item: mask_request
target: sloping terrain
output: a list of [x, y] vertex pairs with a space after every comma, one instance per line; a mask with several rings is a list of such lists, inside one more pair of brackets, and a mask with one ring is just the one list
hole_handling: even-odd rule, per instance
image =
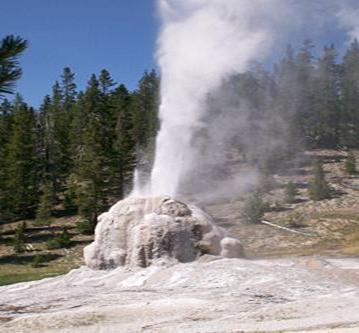
[[41, 332], [82, 332], [86, 333], [111, 332], [258, 332], [286, 332], [292, 330], [331, 332], [355, 332], [350, 329], [359, 329], [359, 259], [329, 259], [321, 258], [256, 260], [252, 261], [241, 259], [218, 259], [214, 257], [205, 256], [198, 262], [169, 266], [157, 265], [133, 272], [126, 271], [121, 268], [111, 271], [94, 271], [84, 267], [63, 276], [30, 283], [24, 283], [0, 288], [1, 295], [0, 316], [3, 323], [0, 327], [2, 333]]
[[[311, 255], [315, 254], [330, 255], [359, 255], [359, 175], [348, 176], [344, 169], [346, 153], [339, 151], [322, 150], [309, 152], [305, 154], [309, 161], [313, 155], [322, 157], [327, 179], [334, 190], [333, 198], [317, 202], [310, 200], [307, 191], [308, 183], [312, 176], [311, 163], [298, 163], [298, 167], [274, 176], [274, 187], [263, 197], [271, 206], [271, 210], [265, 214], [264, 219], [277, 225], [290, 227], [294, 232], [281, 229], [262, 224], [252, 224], [246, 223], [241, 215], [242, 206], [245, 198], [233, 196], [231, 200], [213, 204], [204, 207], [215, 219], [217, 224], [229, 230], [229, 233], [239, 238], [245, 247], [246, 255], [250, 258], [274, 257], [290, 255]], [[33, 280], [65, 273], [74, 268], [80, 267], [83, 263], [83, 255], [82, 250], [85, 245], [92, 241], [92, 236], [81, 235], [75, 227], [77, 217], [61, 217], [54, 220], [50, 227], [39, 227], [32, 221], [27, 221], [27, 243], [32, 244], [33, 250], [20, 254], [14, 253], [11, 239], [14, 234], [14, 230], [20, 222], [3, 225], [0, 231], [2, 238], [0, 242], [0, 285], [17, 282]], [[66, 249], [48, 250], [46, 244], [53, 236], [66, 226], [73, 237], [70, 248]], [[285, 203], [284, 185], [290, 181], [295, 183], [300, 193], [296, 204], [289, 204]], [[37, 253], [44, 259], [40, 266], [36, 268], [31, 265]], [[227, 166], [237, 171], [241, 162], [235, 158]], [[295, 229], [291, 225], [292, 221], [296, 222]], [[359, 161], [359, 152], [356, 156]]]
[[[82, 235], [75, 227], [77, 217], [63, 217], [54, 219], [50, 226], [39, 226], [33, 221], [26, 221], [26, 245], [29, 249], [21, 254], [14, 251], [13, 240], [16, 228], [23, 223], [21, 221], [3, 225], [0, 231], [0, 285], [4, 285], [18, 282], [35, 280], [66, 273], [75, 268], [80, 267], [83, 263], [83, 247], [91, 242], [93, 237], [88, 235]], [[68, 248], [49, 249], [46, 243], [60, 234], [65, 226], [71, 236], [71, 242]], [[34, 265], [36, 258], [41, 259], [37, 266]]]
[[[257, 258], [290, 255], [310, 255], [314, 254], [337, 255], [359, 255], [359, 175], [350, 176], [346, 174], [344, 167], [346, 152], [323, 151], [307, 152], [308, 156], [314, 155], [323, 158], [326, 177], [333, 190], [333, 196], [329, 199], [315, 202], [309, 199], [308, 192], [308, 184], [313, 176], [310, 162], [292, 171], [274, 176], [274, 186], [264, 197], [265, 201], [270, 204], [271, 208], [262, 219], [283, 227], [289, 227], [293, 232], [262, 224], [254, 224], [246, 223], [241, 215], [244, 199], [240, 198], [227, 202], [209, 205], [205, 208], [215, 219], [219, 225], [228, 228], [230, 233], [240, 239], [246, 250], [247, 256]], [[299, 193], [297, 202], [293, 204], [285, 203], [284, 187], [290, 180], [297, 186]]]
[[[214, 218], [219, 225], [228, 229], [231, 234], [240, 238], [244, 246], [248, 259], [221, 259], [211, 256], [204, 256], [197, 262], [173, 265], [163, 262], [142, 270], [129, 271], [122, 268], [111, 271], [96, 271], [83, 267], [72, 271], [66, 275], [42, 280], [0, 287], [0, 331], [4, 333], [37, 332], [79, 333], [104, 332], [273, 332], [353, 333], [359, 330], [359, 175], [348, 176], [344, 170], [345, 152], [319, 151], [308, 153], [323, 157], [327, 179], [334, 191], [331, 199], [315, 202], [309, 199], [307, 188], [312, 175], [311, 166], [305, 163], [294, 170], [275, 175], [273, 188], [263, 196], [270, 207], [262, 219], [272, 224], [251, 224], [245, 221], [241, 213], [245, 198], [240, 197], [224, 202], [211, 203], [204, 207]], [[62, 218], [56, 220], [50, 228], [62, 228], [65, 224], [73, 236], [73, 243], [69, 249], [46, 250], [46, 240], [54, 235], [51, 229], [33, 227], [32, 222], [28, 223], [28, 240], [35, 250], [15, 256], [9, 241], [0, 246], [0, 277], [17, 272], [34, 279], [64, 273], [83, 264], [82, 249], [92, 238], [78, 233], [74, 227], [76, 218]], [[284, 186], [290, 181], [295, 183], [300, 192], [294, 205], [285, 203]], [[53, 258], [36, 269], [29, 265], [35, 253], [52, 254]], [[13, 225], [7, 225], [4, 237], [11, 238]]]

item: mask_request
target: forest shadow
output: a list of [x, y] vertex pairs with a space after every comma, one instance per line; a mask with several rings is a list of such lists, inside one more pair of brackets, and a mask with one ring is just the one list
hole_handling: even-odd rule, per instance
[[233, 222], [233, 219], [223, 218], [215, 218], [216, 225], [217, 224], [221, 226], [221, 227], [228, 228], [235, 226], [236, 224], [237, 223]]
[[330, 155], [332, 156], [327, 156], [321, 157], [322, 164], [323, 163], [327, 164], [343, 162], [346, 158], [345, 156], [339, 155]]
[[73, 247], [77, 245], [85, 245], [89, 244], [93, 242], [93, 240], [71, 240], [71, 243], [69, 247]]
[[1, 256], [0, 259], [0, 265], [5, 264], [6, 264], [27, 265], [33, 262], [35, 256], [38, 256], [41, 261], [41, 263], [47, 263], [55, 260], [63, 256], [59, 254], [50, 253], [46, 253], [46, 254], [22, 255], [12, 254], [13, 255]]
[[55, 210], [52, 212], [52, 216], [56, 218], [71, 217], [75, 215], [76, 213], [76, 209], [63, 209], [61, 210]]
[[53, 239], [57, 236], [56, 235], [49, 233], [46, 233], [42, 234], [27, 234], [26, 238], [26, 242], [31, 243], [40, 243], [45, 242], [49, 240]]
[[341, 190], [336, 189], [332, 189], [330, 192], [330, 198], [333, 199], [335, 198], [339, 198], [344, 195], [347, 194], [347, 193]]

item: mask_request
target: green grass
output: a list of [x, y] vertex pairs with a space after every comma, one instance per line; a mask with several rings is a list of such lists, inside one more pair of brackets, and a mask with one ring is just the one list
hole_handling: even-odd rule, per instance
[[[0, 285], [7, 285], [20, 282], [24, 282], [46, 278], [65, 274], [74, 268], [78, 267], [77, 262], [62, 260], [65, 258], [57, 254], [49, 252], [35, 255], [24, 254], [22, 255], [12, 255], [0, 258]], [[34, 260], [37, 256], [39, 259], [36, 266], [34, 264]]]
[[[76, 232], [75, 225], [75, 217], [54, 219], [52, 227], [59, 227], [55, 232], [51, 230], [46, 230], [46, 227], [38, 228], [33, 221], [26, 221], [27, 225], [26, 236], [27, 234], [27, 243], [33, 244], [34, 250], [21, 253], [15, 253], [12, 244], [12, 239], [15, 227], [22, 222], [15, 222], [4, 226], [0, 232], [1, 239], [0, 244], [0, 286], [23, 282], [33, 281], [65, 274], [81, 265], [82, 252], [82, 248], [92, 240], [92, 236], [85, 236]], [[71, 244], [71, 247], [65, 250], [61, 248], [59, 249], [48, 250], [47, 246], [47, 242], [60, 234], [60, 230], [65, 226], [71, 231], [71, 236], [75, 237]]]
[[45, 278], [56, 276], [67, 273], [71, 268], [59, 267], [46, 267], [34, 268], [29, 265], [23, 266], [8, 264], [0, 266], [0, 286], [7, 285], [20, 282], [25, 282], [35, 280], [39, 280]]

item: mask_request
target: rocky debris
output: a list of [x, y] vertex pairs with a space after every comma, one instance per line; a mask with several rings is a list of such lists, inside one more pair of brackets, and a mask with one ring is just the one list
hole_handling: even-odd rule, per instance
[[167, 259], [185, 263], [193, 261], [203, 254], [207, 254], [231, 258], [243, 257], [243, 248], [238, 240], [227, 236], [225, 230], [215, 225], [211, 217], [199, 208], [170, 198], [128, 198], [117, 203], [107, 212], [101, 215], [95, 231], [95, 241], [84, 249], [84, 254], [86, 265], [94, 269], [109, 269], [121, 266], [132, 267], [147, 267], [159, 259]]

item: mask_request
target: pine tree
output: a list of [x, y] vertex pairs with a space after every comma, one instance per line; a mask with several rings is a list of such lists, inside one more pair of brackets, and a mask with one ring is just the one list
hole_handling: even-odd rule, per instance
[[[40, 107], [38, 115], [38, 139], [37, 137], [38, 145], [38, 156], [40, 169], [41, 179], [41, 184], [48, 183], [54, 184], [53, 165], [52, 157], [53, 153], [52, 151], [53, 147], [53, 123], [51, 113], [51, 100], [50, 96], [46, 95]], [[53, 195], [55, 198], [55, 189], [52, 185]]]
[[47, 248], [50, 250], [54, 249], [67, 248], [71, 246], [71, 242], [72, 236], [68, 231], [67, 228], [64, 228], [60, 234], [48, 241], [47, 242]]
[[87, 113], [87, 122], [84, 129], [81, 133], [80, 145], [76, 147], [74, 166], [74, 176], [76, 189], [77, 205], [79, 209], [79, 213], [89, 221], [94, 228], [97, 222], [97, 216], [108, 207], [108, 195], [109, 173], [111, 164], [108, 158], [108, 147], [106, 145], [108, 139], [106, 135], [108, 129], [106, 128], [107, 124], [104, 120], [108, 111], [104, 109], [102, 96], [99, 87], [99, 83], [95, 75], [92, 75], [87, 89], [79, 107], [84, 109], [77, 111], [77, 114]]
[[159, 126], [158, 118], [159, 98], [159, 79], [156, 72], [154, 70], [149, 73], [145, 71], [145, 73], [139, 82], [138, 88], [133, 95], [131, 108], [133, 111], [133, 139], [136, 145], [137, 164], [137, 168], [140, 172], [141, 181], [145, 183], [147, 180], [151, 171], [154, 158], [155, 140]]
[[131, 188], [133, 177], [133, 173], [135, 165], [135, 143], [133, 139], [132, 132], [134, 124], [133, 123], [133, 115], [130, 108], [131, 102], [131, 98], [127, 89], [124, 85], [120, 85], [113, 93], [111, 99], [115, 116], [116, 118], [114, 146], [112, 178], [111, 182], [114, 186], [113, 190], [113, 194], [120, 199], [124, 197], [129, 191], [127, 191]]
[[69, 152], [69, 120], [70, 120], [68, 112], [64, 109], [63, 102], [63, 92], [58, 82], [56, 82], [53, 89], [51, 100], [50, 117], [52, 128], [50, 128], [51, 139], [50, 140], [50, 158], [52, 178], [55, 193], [58, 194], [63, 192], [71, 163]]
[[40, 198], [40, 202], [37, 210], [36, 217], [36, 223], [40, 224], [41, 225], [50, 225], [51, 223], [51, 216], [54, 198], [53, 195], [53, 191], [51, 183], [47, 183], [43, 185], [42, 190], [42, 194]]
[[42, 261], [42, 259], [41, 255], [37, 254], [35, 254], [35, 256], [33, 258], [31, 265], [32, 267], [37, 268], [41, 267], [43, 259]]
[[9, 35], [2, 39], [0, 43], [0, 98], [5, 94], [14, 93], [14, 85], [16, 81], [21, 77], [22, 71], [20, 67], [19, 68], [18, 57], [27, 49], [27, 41], [17, 36]]
[[319, 201], [321, 200], [330, 198], [330, 187], [325, 178], [325, 176], [322, 164], [319, 159], [316, 159], [313, 164], [313, 170], [314, 176], [309, 185], [309, 194], [311, 199], [315, 201]]
[[334, 45], [329, 47], [325, 47], [322, 56], [319, 61], [318, 74], [318, 91], [317, 95], [319, 118], [316, 122], [316, 134], [318, 146], [322, 148], [336, 148], [340, 142], [340, 126], [341, 116], [339, 82], [339, 68], [336, 62], [337, 53]]
[[[315, 99], [317, 91], [316, 69], [314, 64], [312, 51], [314, 48], [314, 43], [310, 40], [304, 40], [302, 47], [296, 57], [296, 76], [295, 80], [291, 85], [295, 87], [295, 96], [293, 102], [295, 106], [295, 111], [291, 120], [289, 128], [289, 133], [295, 133], [294, 140], [299, 140], [299, 142], [303, 142], [309, 147], [314, 147], [316, 144], [316, 129], [315, 131], [316, 118], [318, 113], [316, 109]], [[298, 148], [294, 148], [296, 152]]]
[[111, 92], [111, 88], [116, 85], [109, 72], [105, 69], [104, 69], [100, 72], [99, 81], [99, 87], [102, 94], [106, 96], [107, 95]]
[[299, 95], [306, 96], [306, 92], [302, 87], [299, 81], [299, 76], [303, 81], [303, 83], [309, 81], [309, 73], [311, 69], [311, 60], [310, 56], [304, 57], [302, 54], [301, 63], [297, 64], [293, 48], [289, 45], [287, 48], [285, 56], [275, 68], [274, 80], [277, 84], [273, 108], [279, 114], [275, 117], [288, 126], [281, 126], [280, 135], [285, 138], [287, 143], [286, 148], [288, 153], [292, 154], [299, 150], [304, 141], [305, 136], [303, 134], [303, 122], [301, 118], [301, 113], [304, 111], [299, 107], [300, 102]]
[[23, 222], [16, 228], [14, 237], [13, 238], [13, 247], [15, 252], [17, 253], [21, 253], [25, 251], [26, 233], [25, 235], [26, 228], [26, 224], [27, 223]]
[[349, 152], [345, 162], [345, 168], [346, 172], [350, 175], [356, 174], [356, 160], [354, 155], [353, 152]]
[[343, 113], [341, 123], [341, 140], [344, 145], [351, 147], [359, 147], [359, 115], [358, 111], [359, 101], [359, 43], [357, 39], [354, 39], [346, 53], [343, 60], [341, 82], [342, 104]]
[[33, 217], [36, 209], [39, 197], [38, 194], [38, 161], [36, 151], [36, 118], [33, 110], [27, 107], [20, 96], [17, 95], [14, 105], [12, 131], [6, 149], [6, 154], [5, 169], [7, 177], [5, 186], [6, 196], [6, 203], [7, 209], [13, 219], [19, 219]]
[[77, 100], [78, 93], [77, 92], [77, 87], [75, 81], [75, 75], [68, 66], [63, 71], [61, 78], [62, 102], [62, 120], [63, 127], [62, 134], [62, 147], [63, 153], [66, 157], [66, 164], [62, 171], [62, 191], [64, 194], [66, 201], [67, 209], [71, 206], [73, 210], [74, 206], [73, 199], [71, 203], [69, 201], [70, 196], [68, 192], [72, 192], [68, 187], [70, 174], [73, 167], [72, 148], [71, 135], [71, 126], [74, 117]]
[[150, 73], [146, 72], [145, 73], [139, 82], [138, 88], [134, 96], [133, 102], [135, 122], [134, 133], [136, 141], [140, 146], [145, 147], [151, 146], [153, 150], [154, 141], [159, 127], [158, 119], [159, 93], [159, 79], [156, 72], [153, 69]]
[[72, 234], [71, 236], [67, 229], [68, 228], [64, 228], [58, 239], [58, 240], [62, 247], [68, 248], [71, 244]]
[[68, 66], [67, 68], [64, 68], [63, 73], [61, 77], [61, 88], [63, 95], [63, 107], [67, 115], [71, 118], [71, 113], [74, 106], [76, 102], [77, 91], [76, 90], [77, 87], [75, 83], [75, 75]]
[[285, 201], [290, 204], [295, 203], [296, 199], [297, 194], [298, 196], [298, 191], [293, 182], [289, 182], [286, 186], [285, 191]]
[[7, 203], [7, 197], [6, 184], [8, 176], [6, 170], [6, 164], [7, 148], [9, 141], [11, 133], [12, 123], [12, 105], [5, 99], [0, 107], [0, 223], [8, 219], [8, 212], [6, 201]]
[[247, 222], [252, 223], [260, 223], [262, 219], [267, 208], [267, 206], [262, 199], [258, 194], [253, 194], [255, 195], [250, 195], [244, 203], [242, 210], [243, 215]]

